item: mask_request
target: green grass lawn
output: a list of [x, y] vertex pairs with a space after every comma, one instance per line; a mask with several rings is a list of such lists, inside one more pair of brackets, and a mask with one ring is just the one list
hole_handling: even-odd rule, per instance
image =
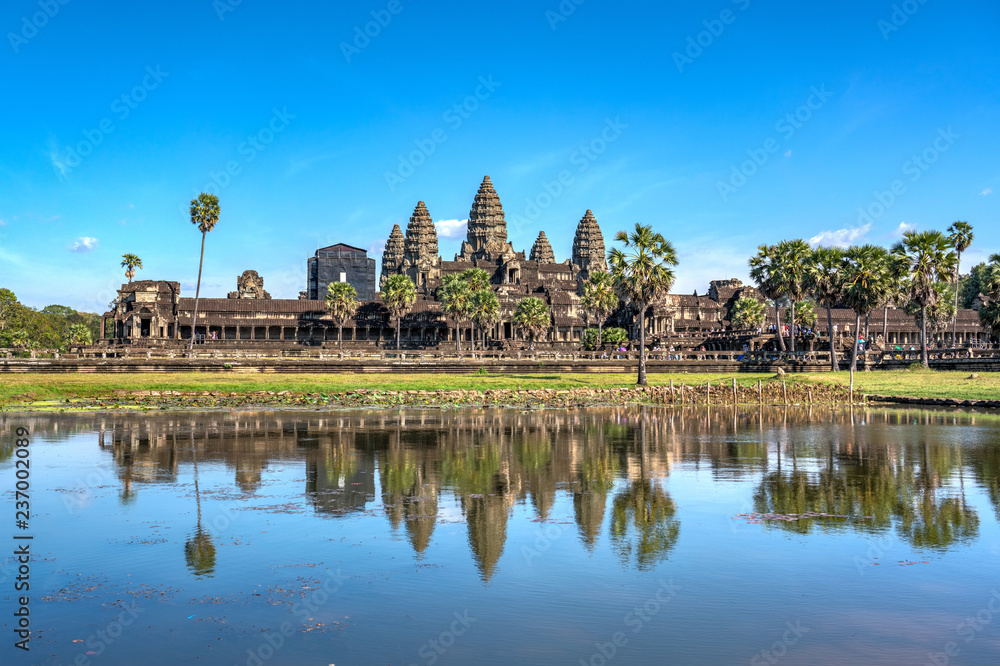
[[[966, 399], [973, 400], [1000, 400], [1000, 373], [980, 373], [977, 379], [971, 379], [969, 373], [921, 370], [855, 372], [855, 391], [862, 393], [895, 396]], [[804, 375], [801, 378], [818, 383], [839, 383], [846, 386], [850, 380], [849, 372], [823, 373]]]
[[[517, 374], [458, 375], [436, 374], [230, 374], [208, 373], [80, 374], [30, 374], [8, 374], [0, 376], [0, 404], [23, 403], [25, 399], [15, 397], [30, 394], [35, 401], [72, 398], [89, 398], [105, 396], [117, 389], [130, 390], [193, 390], [235, 392], [252, 391], [289, 391], [297, 393], [342, 392], [363, 388], [381, 390], [422, 390], [551, 389], [628, 387], [635, 385], [635, 375], [617, 373]], [[648, 379], [651, 384], [667, 384], [672, 378], [676, 383], [701, 384], [708, 382], [731, 381], [732, 374], [650, 374]], [[748, 385], [773, 376], [769, 374], [741, 374], [736, 376], [740, 383]]]
[[[208, 373], [92, 374], [29, 374], [0, 375], [0, 405], [23, 404], [27, 402], [108, 396], [115, 390], [161, 390], [242, 392], [247, 391], [289, 391], [295, 393], [334, 393], [360, 389], [393, 390], [550, 389], [634, 387], [635, 376], [631, 374], [607, 373], [497, 375], [392, 374], [230, 374]], [[967, 372], [899, 371], [855, 373], [855, 390], [859, 393], [888, 395], [969, 399], [1000, 399], [1000, 373], [981, 373], [978, 379], [970, 379]], [[709, 381], [730, 383], [734, 375], [717, 373], [686, 374], [649, 374], [649, 383], [655, 385], [675, 384], [702, 385]], [[786, 381], [800, 383], [849, 383], [848, 372], [789, 375]], [[774, 380], [774, 374], [735, 374], [740, 385], [756, 385], [758, 380]]]

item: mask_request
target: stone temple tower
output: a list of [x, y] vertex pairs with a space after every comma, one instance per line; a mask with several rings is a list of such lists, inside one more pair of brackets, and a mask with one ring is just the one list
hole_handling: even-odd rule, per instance
[[551, 264], [556, 263], [554, 253], [544, 231], [541, 231], [532, 248], [530, 254], [530, 261], [536, 261], [541, 264]]
[[475, 259], [484, 260], [492, 260], [503, 254], [508, 245], [505, 215], [502, 205], [489, 176], [486, 175], [476, 195], [469, 215], [467, 241], [463, 242], [459, 258], [467, 261]]
[[404, 248], [405, 240], [402, 232], [398, 224], [394, 225], [386, 244], [382, 257], [382, 262], [380, 283], [380, 287], [383, 286], [388, 276], [397, 272], [401, 266], [404, 259]]
[[581, 269], [580, 280], [588, 280], [591, 272], [607, 271], [607, 266], [604, 239], [597, 221], [592, 212], [588, 209], [577, 227], [572, 248], [572, 262]]
[[404, 241], [403, 258], [401, 270], [411, 278], [418, 289], [425, 289], [434, 267], [439, 262], [438, 251], [438, 237], [430, 215], [424, 201], [419, 201], [408, 225]]

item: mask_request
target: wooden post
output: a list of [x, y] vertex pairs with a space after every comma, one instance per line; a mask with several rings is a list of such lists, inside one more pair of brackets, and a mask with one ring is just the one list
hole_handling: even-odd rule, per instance
[[681, 397], [681, 403], [682, 407], [685, 406], [685, 397], [684, 384], [682, 383], [680, 387]]
[[783, 380], [782, 384], [783, 392], [783, 403], [788, 406], [787, 393], [786, 382]]
[[732, 385], [733, 401], [734, 407], [737, 403], [737, 391], [736, 380], [734, 376], [732, 380]]
[[706, 383], [706, 403], [707, 405], [711, 405], [711, 386], [710, 381]]
[[672, 405], [676, 404], [674, 389], [673, 379], [671, 379], [670, 382], [670, 391], [671, 403]]
[[760, 379], [758, 381], [758, 390], [759, 404], [763, 404], [762, 387], [762, 383]]
[[811, 387], [812, 386], [808, 387], [808, 401], [809, 405], [812, 405], [812, 392]]

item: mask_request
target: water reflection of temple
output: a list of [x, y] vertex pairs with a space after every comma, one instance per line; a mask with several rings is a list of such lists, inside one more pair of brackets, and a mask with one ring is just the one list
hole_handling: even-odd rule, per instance
[[[810, 511], [875, 518], [855, 521], [775, 523], [773, 530], [853, 530], [873, 534], [892, 533], [920, 548], [946, 549], [977, 538], [980, 517], [965, 499], [970, 486], [984, 487], [996, 508], [1000, 507], [1000, 454], [989, 437], [959, 445], [941, 436], [939, 426], [980, 424], [997, 428], [1000, 418], [930, 411], [884, 410], [849, 412], [824, 409], [716, 409], [610, 408], [568, 411], [430, 410], [315, 413], [297, 412], [187, 413], [136, 415], [19, 416], [17, 425], [28, 424], [38, 436], [56, 439], [96, 430], [100, 449], [108, 454], [126, 502], [148, 484], [174, 483], [193, 461], [231, 470], [233, 486], [249, 501], [260, 490], [269, 466], [305, 466], [305, 500], [317, 515], [333, 519], [362, 510], [378, 509], [420, 558], [432, 550], [442, 505], [453, 505], [465, 519], [471, 555], [484, 579], [494, 576], [508, 541], [508, 522], [515, 507], [524, 506], [540, 520], [556, 519], [552, 508], [561, 497], [570, 501], [580, 544], [593, 550], [604, 538], [626, 566], [651, 567], [668, 557], [682, 525], [665, 477], [677, 466], [708, 472], [712, 479], [751, 483], [753, 511], [793, 514]], [[7, 435], [15, 424], [0, 416], [0, 433]]]

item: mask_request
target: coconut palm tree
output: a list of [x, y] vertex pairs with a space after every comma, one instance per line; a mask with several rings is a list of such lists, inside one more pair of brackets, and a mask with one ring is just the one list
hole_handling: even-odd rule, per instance
[[549, 327], [551, 320], [548, 308], [541, 299], [533, 297], [526, 297], [517, 304], [514, 311], [512, 321], [515, 326], [530, 335], [529, 349], [534, 351], [534, 342], [539, 332], [543, 331]]
[[220, 209], [218, 197], [207, 193], [202, 193], [196, 199], [191, 200], [190, 211], [190, 217], [193, 224], [197, 225], [202, 234], [201, 249], [194, 307], [191, 330], [191, 337], [188, 349], [192, 349], [195, 339], [200, 291], [200, 283], [202, 272], [205, 240], [206, 234], [214, 229], [220, 218]]
[[968, 222], [962, 221], [957, 221], [948, 227], [949, 236], [949, 240], [954, 248], [957, 255], [955, 266], [955, 311], [953, 319], [952, 342], [952, 346], [956, 346], [957, 330], [957, 319], [961, 256], [971, 245], [974, 239], [973, 227]]
[[485, 350], [485, 330], [500, 321], [500, 307], [499, 300], [495, 292], [491, 288], [487, 287], [476, 291], [471, 295], [470, 314], [473, 321], [480, 331], [480, 348]]
[[827, 315], [827, 331], [829, 339], [831, 366], [831, 371], [837, 372], [839, 366], [836, 353], [836, 345], [833, 333], [832, 308], [841, 302], [843, 295], [842, 270], [844, 262], [844, 251], [839, 248], [818, 247], [813, 252], [809, 262], [809, 290], [818, 303], [826, 309]]
[[597, 349], [602, 346], [603, 325], [608, 316], [618, 307], [619, 300], [611, 274], [603, 271], [595, 271], [590, 274], [588, 281], [584, 285], [581, 303], [585, 311], [596, 320], [598, 331], [596, 343]]
[[122, 255], [122, 261], [121, 266], [126, 268], [126, 272], [125, 274], [130, 284], [135, 274], [135, 269], [142, 269], [142, 259], [135, 254], [127, 253]]
[[758, 285], [758, 289], [765, 298], [772, 301], [774, 309], [774, 320], [779, 348], [783, 353], [786, 349], [782, 333], [782, 327], [780, 321], [778, 300], [784, 297], [783, 286], [779, 279], [780, 266], [777, 259], [776, 246], [760, 245], [757, 254], [749, 260], [750, 276]]
[[795, 325], [798, 321], [796, 314], [797, 303], [805, 298], [808, 291], [810, 277], [809, 272], [810, 268], [809, 261], [812, 255], [812, 249], [803, 239], [781, 241], [774, 248], [775, 271], [774, 278], [778, 281], [782, 295], [789, 299], [791, 312], [790, 323], [790, 351], [796, 352]]
[[455, 322], [455, 328], [456, 350], [461, 353], [460, 324], [462, 320], [468, 317], [470, 309], [472, 293], [468, 282], [459, 275], [453, 274], [444, 277], [441, 286], [438, 291], [438, 297], [442, 304], [443, 311], [452, 316]]
[[637, 384], [646, 386], [645, 311], [651, 304], [667, 295], [675, 280], [674, 268], [678, 262], [676, 251], [673, 245], [648, 225], [637, 224], [631, 234], [621, 231], [616, 234], [615, 242], [624, 243], [624, 250], [614, 247], [609, 254], [609, 262], [617, 293], [624, 302], [638, 312], [640, 356]]
[[956, 262], [956, 256], [947, 237], [939, 231], [928, 231], [922, 232], [910, 231], [905, 233], [902, 240], [893, 246], [892, 252], [910, 276], [909, 285], [909, 300], [919, 305], [921, 310], [921, 359], [925, 368], [929, 367], [927, 331], [927, 307], [934, 304], [940, 295], [934, 284], [939, 281], [948, 281], [953, 278]]
[[343, 324], [354, 315], [358, 307], [357, 293], [355, 288], [347, 282], [335, 282], [328, 285], [325, 304], [333, 319], [338, 324], [338, 347], [342, 351], [342, 332]]
[[882, 301], [884, 293], [893, 280], [893, 259], [885, 248], [873, 245], [852, 246], [845, 252], [843, 272], [843, 302], [853, 309], [856, 315], [855, 328], [855, 337], [851, 357], [851, 371], [856, 370], [858, 340], [860, 333], [861, 318], [869, 314]]
[[412, 280], [406, 275], [398, 273], [389, 276], [382, 287], [381, 296], [384, 304], [396, 320], [396, 333], [397, 351], [400, 351], [401, 320], [409, 311], [416, 299], [416, 289]]

